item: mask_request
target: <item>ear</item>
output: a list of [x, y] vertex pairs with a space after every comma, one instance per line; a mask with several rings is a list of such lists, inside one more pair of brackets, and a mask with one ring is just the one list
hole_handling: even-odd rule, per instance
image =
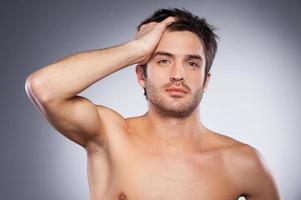
[[137, 80], [138, 82], [141, 87], [145, 88], [145, 78], [143, 70], [141, 66], [139, 65], [136, 66], [136, 70]]
[[210, 71], [207, 75], [207, 78], [205, 84], [204, 82], [203, 92], [206, 92], [208, 87], [209, 82], [211, 78], [211, 74]]

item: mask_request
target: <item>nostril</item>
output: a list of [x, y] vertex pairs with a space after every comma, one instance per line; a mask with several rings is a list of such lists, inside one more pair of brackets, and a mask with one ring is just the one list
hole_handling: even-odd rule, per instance
[[170, 81], [174, 82], [177, 81], [182, 81], [185, 79], [182, 77], [170, 77]]

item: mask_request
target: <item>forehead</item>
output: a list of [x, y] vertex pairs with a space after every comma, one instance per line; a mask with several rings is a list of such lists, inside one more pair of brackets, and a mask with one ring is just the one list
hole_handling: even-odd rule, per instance
[[159, 51], [164, 51], [177, 55], [197, 54], [204, 58], [204, 47], [203, 43], [199, 37], [194, 33], [189, 31], [165, 31], [162, 36], [154, 52]]

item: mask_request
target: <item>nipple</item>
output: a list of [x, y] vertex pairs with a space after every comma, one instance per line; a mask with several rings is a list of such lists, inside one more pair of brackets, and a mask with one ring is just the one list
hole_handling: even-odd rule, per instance
[[126, 195], [122, 192], [121, 192], [118, 198], [118, 200], [127, 200], [127, 199]]

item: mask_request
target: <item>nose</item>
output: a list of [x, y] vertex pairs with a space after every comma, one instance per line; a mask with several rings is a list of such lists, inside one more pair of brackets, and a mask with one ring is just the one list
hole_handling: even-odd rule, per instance
[[173, 82], [184, 81], [185, 79], [185, 74], [184, 67], [180, 64], [174, 64], [171, 69], [170, 77], [170, 81]]

